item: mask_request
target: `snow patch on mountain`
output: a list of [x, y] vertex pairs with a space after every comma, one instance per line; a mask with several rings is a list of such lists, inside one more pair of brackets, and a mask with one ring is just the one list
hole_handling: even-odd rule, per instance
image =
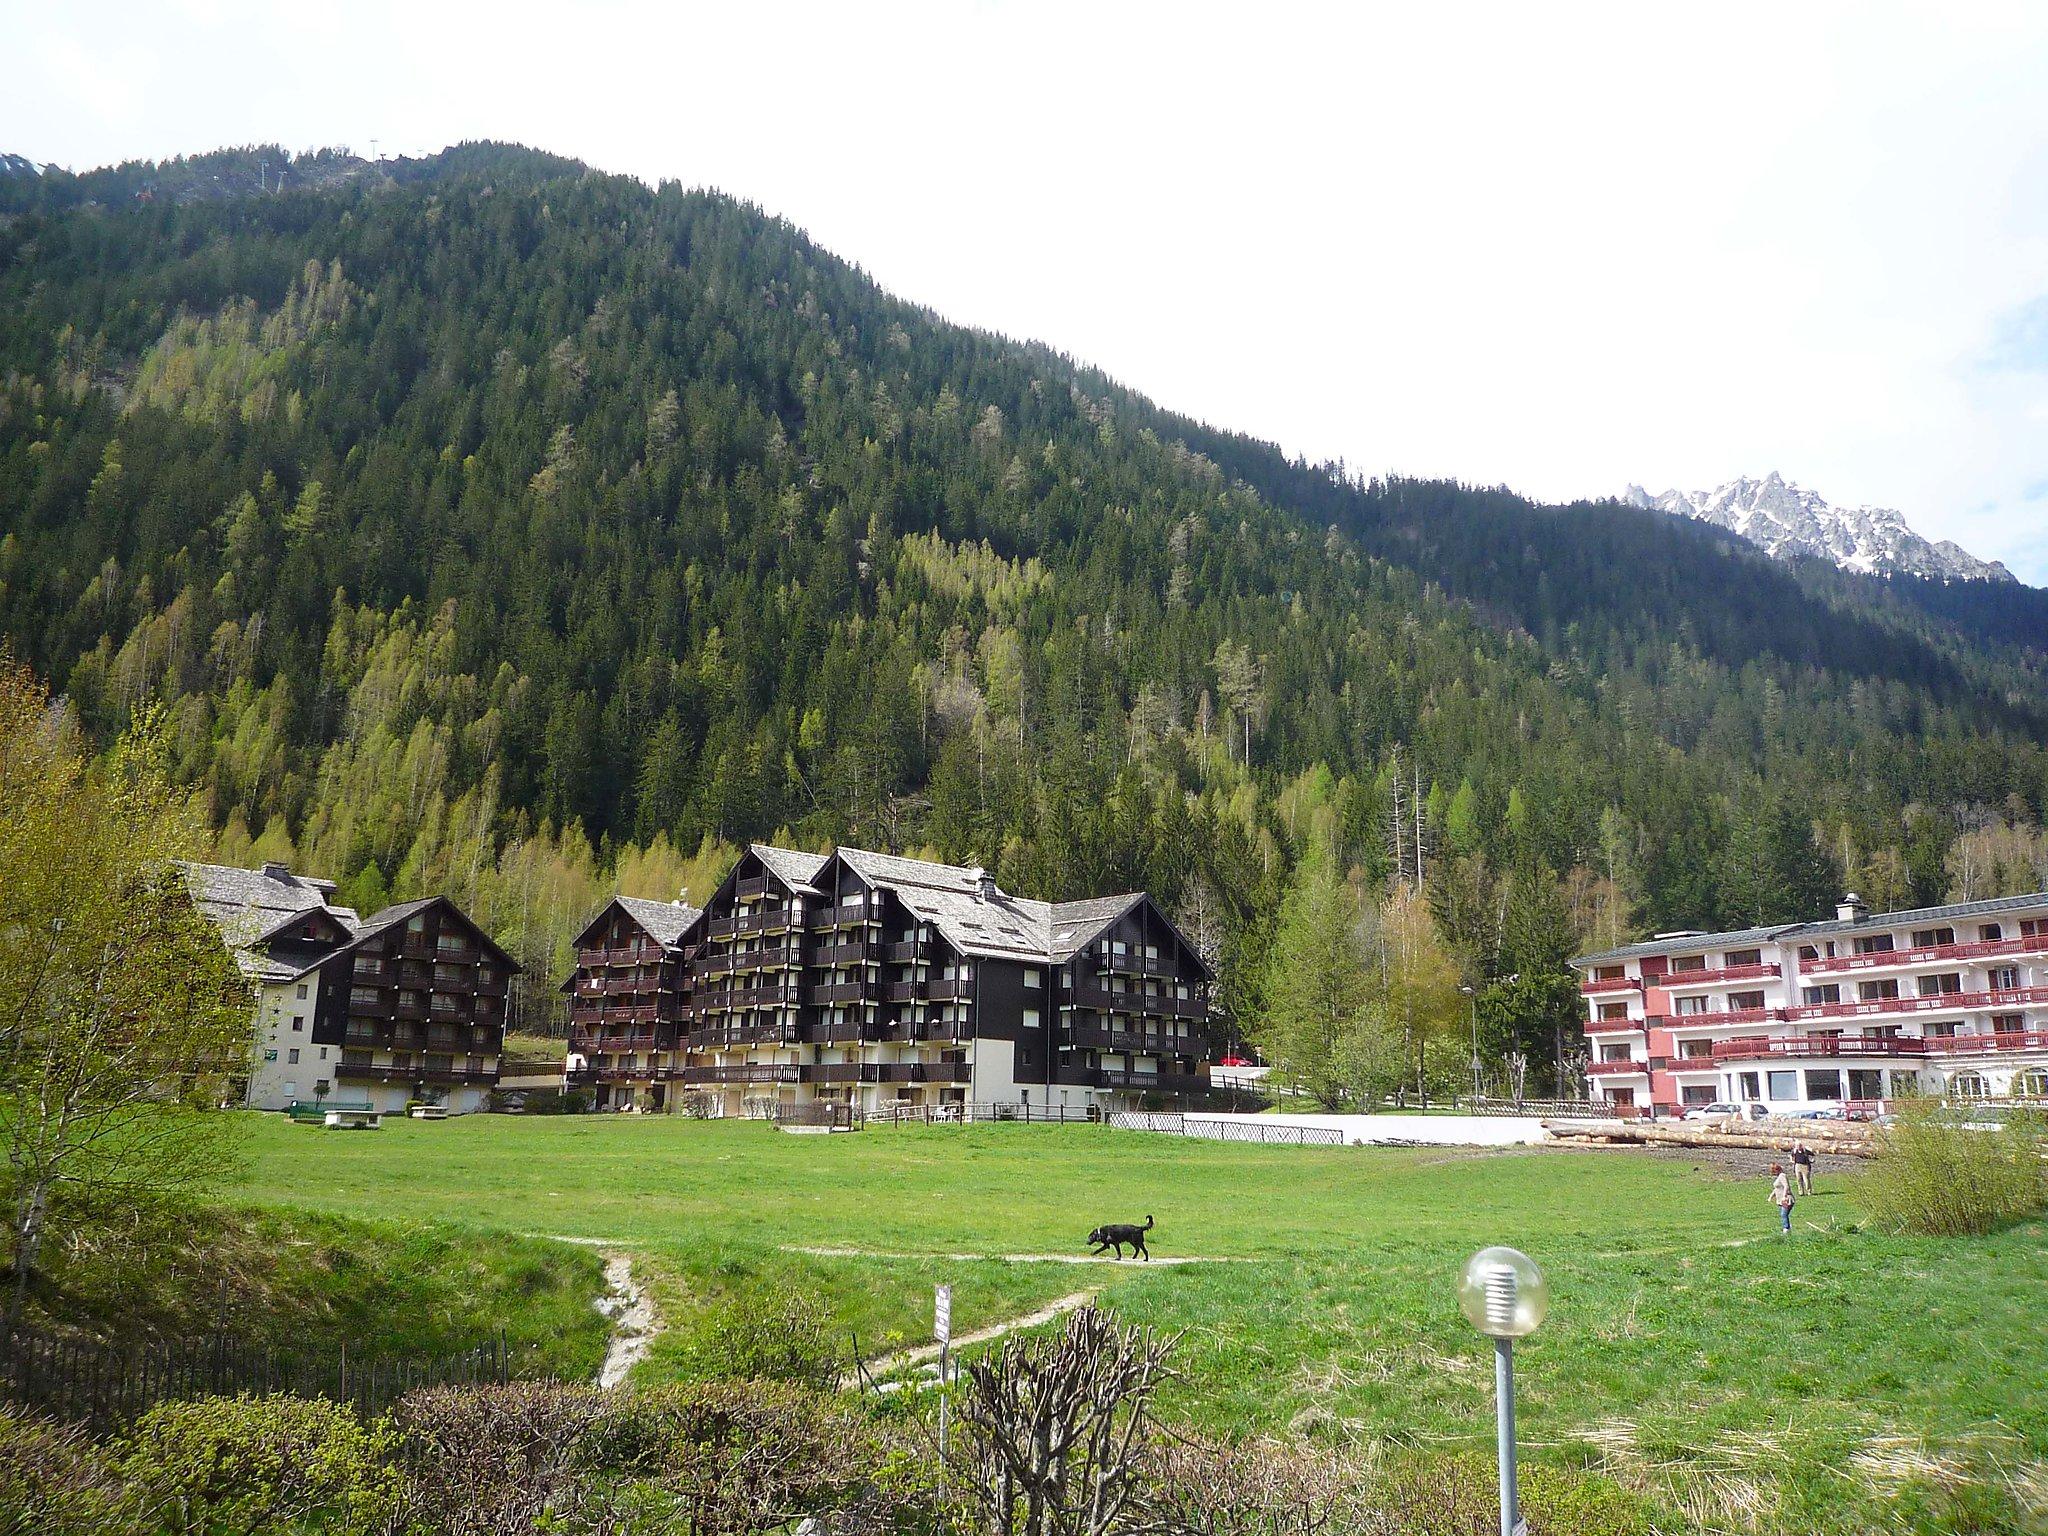
[[2017, 580], [2000, 562], [1980, 560], [1951, 541], [1931, 541], [1914, 531], [1897, 510], [1869, 506], [1835, 507], [1816, 494], [1787, 481], [1774, 471], [1762, 479], [1738, 478], [1712, 490], [1696, 492], [1667, 491], [1654, 496], [1638, 485], [1630, 485], [1622, 499], [1628, 504], [1694, 518], [1733, 531], [1781, 560], [1804, 556], [1827, 560], [1844, 569], [1878, 575], [1907, 574], [1946, 579]]

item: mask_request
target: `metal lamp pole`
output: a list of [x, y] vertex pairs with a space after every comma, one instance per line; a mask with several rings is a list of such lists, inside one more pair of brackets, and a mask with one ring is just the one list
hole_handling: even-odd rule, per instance
[[1473, 1078], [1473, 1102], [1476, 1111], [1481, 1095], [1481, 1060], [1479, 1055], [1476, 1012], [1476, 988], [1470, 985], [1461, 985], [1459, 991], [1468, 997], [1470, 1008], [1471, 1038], [1471, 1066]]
[[1513, 1340], [1534, 1332], [1547, 1313], [1547, 1283], [1539, 1267], [1525, 1255], [1511, 1248], [1491, 1247], [1476, 1254], [1467, 1262], [1458, 1288], [1461, 1307], [1476, 1328], [1494, 1340], [1497, 1405], [1497, 1443], [1501, 1536], [1525, 1536], [1526, 1529], [1519, 1512], [1514, 1395]]

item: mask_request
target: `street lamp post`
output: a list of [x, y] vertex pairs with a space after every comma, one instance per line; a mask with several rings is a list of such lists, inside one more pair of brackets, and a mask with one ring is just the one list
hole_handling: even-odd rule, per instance
[[1533, 1333], [1548, 1313], [1547, 1282], [1538, 1265], [1514, 1248], [1495, 1246], [1480, 1251], [1467, 1261], [1459, 1282], [1459, 1304], [1473, 1327], [1494, 1340], [1497, 1405], [1497, 1441], [1500, 1499], [1500, 1529], [1503, 1536], [1527, 1536], [1519, 1511], [1516, 1457], [1513, 1361], [1513, 1340]]
[[1476, 1014], [1476, 988], [1470, 985], [1461, 985], [1459, 989], [1470, 1001], [1471, 1037], [1471, 1066], [1473, 1077], [1473, 1098], [1475, 1111], [1481, 1096], [1481, 1061], [1479, 1053]]

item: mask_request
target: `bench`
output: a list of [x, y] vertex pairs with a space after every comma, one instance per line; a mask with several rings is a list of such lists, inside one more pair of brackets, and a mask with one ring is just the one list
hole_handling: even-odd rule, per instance
[[297, 1123], [324, 1126], [328, 1110], [370, 1111], [375, 1107], [368, 1101], [294, 1101], [288, 1105], [286, 1112], [289, 1119]]
[[446, 1120], [449, 1116], [449, 1110], [445, 1104], [413, 1104], [408, 1111], [410, 1118], [417, 1120]]
[[330, 1108], [326, 1111], [324, 1123], [327, 1129], [379, 1129], [381, 1124], [381, 1112], [366, 1108]]

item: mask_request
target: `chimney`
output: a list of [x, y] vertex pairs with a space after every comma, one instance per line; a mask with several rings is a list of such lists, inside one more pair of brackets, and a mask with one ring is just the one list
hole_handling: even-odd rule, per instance
[[270, 880], [286, 883], [292, 882], [291, 872], [285, 863], [277, 861], [266, 861], [262, 868], [263, 875]]
[[975, 899], [982, 902], [992, 902], [998, 897], [998, 888], [993, 878], [985, 868], [977, 866], [969, 869], [967, 873], [974, 887]]
[[1838, 921], [1847, 922], [1859, 921], [1869, 914], [1867, 904], [1855, 892], [1848, 892], [1837, 905], [1836, 910]]
[[689, 888], [686, 884], [680, 887], [678, 896], [675, 901], [675, 905], [682, 907], [688, 907]]

